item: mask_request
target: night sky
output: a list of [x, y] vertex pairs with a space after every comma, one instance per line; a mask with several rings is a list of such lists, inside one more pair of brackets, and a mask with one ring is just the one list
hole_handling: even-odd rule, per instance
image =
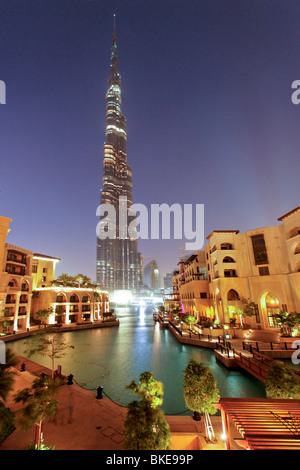
[[[127, 120], [128, 162], [133, 171], [133, 200], [150, 208], [151, 203], [205, 204], [205, 237], [214, 229], [238, 229], [242, 231], [279, 224], [277, 218], [300, 205], [299, 191], [300, 107], [291, 103], [292, 81], [300, 79], [300, 4], [298, 0], [197, 0], [0, 0], [0, 79], [6, 83], [6, 105], [0, 105], [0, 215], [13, 219], [7, 242], [37, 252], [61, 258], [56, 272], [83, 273], [95, 280], [96, 252], [96, 210], [102, 185], [102, 162], [105, 133], [105, 95], [107, 86], [114, 13], [116, 17], [119, 66], [122, 82], [122, 111]], [[138, 245], [147, 262], [156, 257], [162, 273], [175, 268], [186, 240], [141, 240]]]

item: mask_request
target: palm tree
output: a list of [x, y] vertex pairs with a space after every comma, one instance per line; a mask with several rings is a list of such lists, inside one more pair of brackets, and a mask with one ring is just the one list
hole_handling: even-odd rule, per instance
[[73, 280], [72, 276], [71, 276], [66, 273], [62, 273], [56, 280], [56, 282], [59, 282], [63, 284], [63, 286], [67, 286], [68, 282], [71, 282]]
[[78, 273], [73, 279], [77, 282], [78, 282], [79, 289], [81, 284], [86, 285], [90, 285], [91, 283], [91, 279], [88, 277], [82, 274]]
[[9, 347], [6, 352], [5, 364], [0, 364], [0, 399], [4, 402], [6, 401], [8, 393], [13, 389], [14, 377], [15, 372], [10, 369], [14, 368], [17, 364], [17, 359], [15, 355]]
[[7, 436], [13, 432], [15, 428], [14, 423], [14, 413], [8, 408], [4, 404], [10, 391], [13, 389], [14, 380], [14, 376], [15, 372], [11, 369], [17, 365], [17, 359], [13, 352], [8, 348], [5, 355], [6, 356], [3, 364], [0, 364], [0, 442], [2, 442]]

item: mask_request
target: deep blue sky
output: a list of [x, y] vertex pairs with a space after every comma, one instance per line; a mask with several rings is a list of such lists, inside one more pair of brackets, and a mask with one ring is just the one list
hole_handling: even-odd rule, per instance
[[[0, 214], [13, 219], [7, 241], [30, 250], [62, 258], [56, 272], [83, 273], [95, 279], [96, 251], [96, 214], [102, 178], [102, 157], [105, 127], [105, 95], [108, 76], [113, 17], [116, 13], [119, 66], [122, 79], [123, 112], [127, 120], [128, 142], [128, 162], [133, 171], [133, 201], [146, 204], [157, 203], [205, 204], [205, 236], [213, 229], [238, 229], [242, 231], [258, 227], [276, 225], [278, 217], [299, 205], [300, 107], [291, 103], [291, 83], [300, 78], [300, 5], [298, 0], [144, 0], [0, 0], [0, 79], [6, 82], [8, 103], [0, 107]], [[185, 240], [157, 241], [139, 241], [146, 262], [155, 257], [163, 273], [176, 267]]]

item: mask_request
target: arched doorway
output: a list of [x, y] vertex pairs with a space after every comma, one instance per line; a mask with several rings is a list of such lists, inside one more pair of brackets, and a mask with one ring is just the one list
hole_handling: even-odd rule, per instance
[[265, 314], [267, 321], [267, 326], [271, 328], [278, 328], [280, 327], [277, 322], [275, 317], [274, 316], [281, 311], [279, 299], [276, 296], [276, 295], [271, 292], [267, 292], [262, 296], [261, 301], [261, 307], [263, 314]]
[[233, 289], [230, 289], [227, 294], [227, 309], [229, 317], [230, 324], [234, 325], [237, 319], [238, 317], [239, 319], [238, 303], [240, 299], [240, 297], [237, 291]]

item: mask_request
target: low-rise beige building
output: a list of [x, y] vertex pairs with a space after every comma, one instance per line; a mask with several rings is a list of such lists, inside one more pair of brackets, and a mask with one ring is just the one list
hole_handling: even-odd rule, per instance
[[[292, 312], [300, 312], [300, 206], [277, 219], [281, 224], [275, 226], [256, 229], [241, 233], [237, 230], [214, 230], [207, 236], [208, 242], [204, 249], [195, 253], [183, 262], [179, 263], [179, 274], [173, 277], [173, 286], [179, 290], [179, 298], [185, 312], [193, 313], [199, 320], [203, 315], [219, 322], [229, 324], [232, 318], [236, 316], [239, 298], [247, 298], [256, 304], [256, 314], [246, 320], [252, 328], [270, 329], [279, 327], [274, 318], [274, 314], [281, 311]], [[206, 269], [202, 269], [204, 261]]]
[[15, 331], [28, 329], [33, 325], [31, 319], [35, 317], [35, 313], [40, 310], [53, 309], [46, 323], [58, 324], [82, 323], [98, 321], [103, 318], [103, 314], [109, 311], [109, 298], [107, 292], [94, 287], [85, 287], [79, 288], [72, 286], [54, 285], [56, 264], [61, 259], [33, 252], [23, 248], [6, 243], [6, 238], [10, 230], [9, 225], [12, 219], [0, 216], [0, 321], [6, 321], [11, 324], [10, 330]]

